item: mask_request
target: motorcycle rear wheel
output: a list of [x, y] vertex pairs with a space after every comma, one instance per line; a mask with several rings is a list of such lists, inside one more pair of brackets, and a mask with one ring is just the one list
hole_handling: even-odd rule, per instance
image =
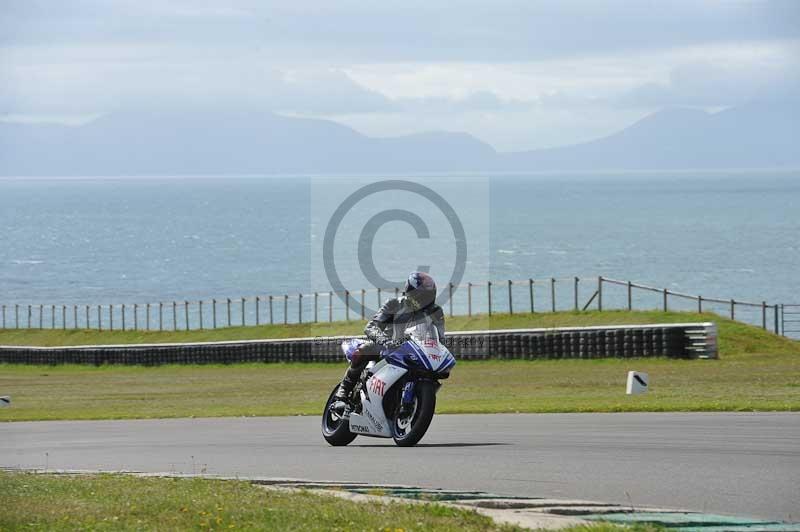
[[330, 395], [326, 403], [322, 416], [322, 433], [325, 440], [332, 446], [345, 446], [352, 442], [358, 435], [353, 433], [349, 430], [349, 419], [341, 416], [337, 413], [331, 410], [331, 406], [335, 401], [335, 395], [340, 385], [336, 385]]
[[429, 427], [435, 411], [437, 383], [423, 380], [415, 383], [414, 390], [414, 407], [411, 414], [403, 418], [400, 417], [400, 404], [396, 405], [392, 423], [392, 434], [396, 445], [403, 447], [409, 447], [418, 443], [425, 434]]

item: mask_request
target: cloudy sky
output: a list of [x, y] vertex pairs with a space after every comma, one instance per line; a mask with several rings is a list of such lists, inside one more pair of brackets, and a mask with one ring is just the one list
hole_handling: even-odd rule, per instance
[[612, 133], [665, 106], [691, 106], [715, 110], [755, 100], [795, 97], [800, 86], [800, 1], [719, 0], [598, 2], [470, 1], [337, 2], [296, 0], [289, 2], [252, 1], [80, 0], [69, 1], [5, 0], [0, 5], [0, 118], [15, 121], [57, 121], [75, 123], [118, 110], [154, 109], [247, 110], [329, 118], [376, 137], [434, 130], [466, 131], [504, 151], [554, 146], [579, 142]]

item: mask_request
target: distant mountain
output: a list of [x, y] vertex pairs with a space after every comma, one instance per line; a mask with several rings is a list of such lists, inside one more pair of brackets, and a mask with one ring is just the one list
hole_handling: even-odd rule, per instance
[[430, 170], [443, 171], [482, 168], [497, 155], [492, 147], [465, 134], [439, 132], [392, 138], [371, 138], [332, 121], [285, 117], [269, 113], [114, 113], [79, 127], [46, 125], [0, 124], [0, 175], [108, 175], [189, 174], [337, 172]]
[[800, 113], [796, 106], [785, 107], [774, 104], [751, 104], [711, 114], [700, 110], [681, 108], [666, 109], [651, 115], [615, 134], [590, 142], [551, 149], [512, 153], [500, 156], [503, 168], [510, 170], [530, 169], [555, 170], [707, 169], [716, 168], [765, 168], [800, 167]]
[[79, 127], [0, 123], [0, 175], [29, 176], [166, 175], [257, 173], [319, 173], [445, 171], [521, 171], [775, 167], [800, 167], [800, 121], [796, 107], [754, 104], [712, 114], [690, 109], [669, 109], [654, 114], [613, 135], [587, 143], [551, 149], [501, 154], [485, 143], [465, 133], [435, 132], [388, 138], [370, 138], [343, 125], [325, 120], [287, 117], [269, 113], [146, 112], [110, 114]]

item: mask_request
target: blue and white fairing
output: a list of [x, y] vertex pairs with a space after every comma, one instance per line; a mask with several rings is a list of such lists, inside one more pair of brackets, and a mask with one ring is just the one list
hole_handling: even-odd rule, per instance
[[[376, 363], [370, 362], [367, 366], [372, 374], [367, 380], [361, 391], [361, 413], [351, 412], [349, 418], [349, 425], [351, 432], [365, 435], [392, 438], [392, 420], [388, 419], [383, 407], [383, 398], [408, 372], [421, 371], [429, 374], [434, 378], [447, 375], [455, 364], [455, 359], [446, 347], [439, 342], [438, 331], [430, 322], [417, 325], [406, 330], [410, 338], [398, 348], [390, 352], [384, 352], [383, 359]], [[348, 340], [342, 343], [342, 348], [349, 360], [364, 340]]]
[[437, 328], [430, 323], [423, 322], [405, 331], [411, 337], [397, 349], [383, 356], [390, 364], [409, 369], [421, 369], [436, 374], [447, 374], [455, 364], [455, 358], [445, 346], [440, 341]]

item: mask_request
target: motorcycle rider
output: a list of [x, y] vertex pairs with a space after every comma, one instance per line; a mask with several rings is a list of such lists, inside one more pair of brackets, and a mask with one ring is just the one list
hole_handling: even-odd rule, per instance
[[406, 340], [405, 329], [430, 319], [437, 330], [440, 339], [444, 340], [444, 312], [435, 302], [437, 290], [435, 282], [429, 274], [422, 272], [412, 272], [408, 277], [401, 297], [388, 299], [364, 328], [368, 340], [360, 344], [357, 350], [349, 357], [350, 365], [336, 393], [337, 402], [333, 406], [338, 410], [343, 410], [354, 387], [367, 363], [372, 360], [378, 360], [382, 353], [391, 351], [399, 347]]

